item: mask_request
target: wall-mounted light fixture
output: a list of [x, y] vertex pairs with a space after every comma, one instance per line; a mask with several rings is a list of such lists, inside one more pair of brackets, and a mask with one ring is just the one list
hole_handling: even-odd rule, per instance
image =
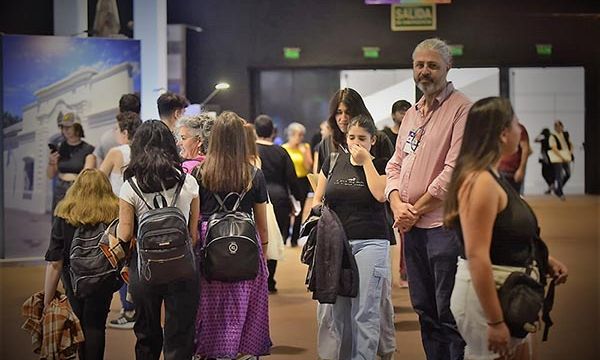
[[213, 91], [200, 103], [200, 106], [203, 107], [215, 96], [221, 91], [224, 90], [231, 88], [229, 84], [224, 82], [219, 82], [221, 83], [216, 84]]

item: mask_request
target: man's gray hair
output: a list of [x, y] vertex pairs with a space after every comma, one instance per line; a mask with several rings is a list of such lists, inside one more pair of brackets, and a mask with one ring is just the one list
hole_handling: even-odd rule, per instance
[[423, 50], [431, 50], [436, 52], [440, 55], [447, 65], [452, 65], [452, 56], [449, 47], [446, 42], [438, 38], [430, 38], [425, 40], [424, 40], [417, 45], [414, 50], [412, 56], [414, 61], [416, 51], [417, 52]]
[[305, 126], [297, 122], [292, 122], [294, 123], [289, 124], [287, 128], [287, 134], [288, 140], [294, 133], [299, 132], [306, 133], [306, 129]]

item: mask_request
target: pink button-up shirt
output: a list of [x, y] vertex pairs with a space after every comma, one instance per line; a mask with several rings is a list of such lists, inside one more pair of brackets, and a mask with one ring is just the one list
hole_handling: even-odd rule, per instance
[[[418, 103], [407, 111], [399, 129], [395, 152], [386, 168], [387, 184], [385, 192], [387, 199], [393, 190], [398, 190], [402, 201], [413, 204], [427, 191], [434, 197], [443, 200], [447, 192], [448, 186], [461, 145], [467, 116], [471, 103], [466, 96], [454, 88], [452, 83], [448, 82], [446, 87], [435, 99], [428, 113], [424, 113], [425, 97], [421, 98]], [[415, 225], [419, 228], [432, 228], [441, 226], [443, 222], [443, 206], [423, 215]], [[411, 131], [415, 131], [420, 142], [414, 151], [404, 152], [407, 139]]]

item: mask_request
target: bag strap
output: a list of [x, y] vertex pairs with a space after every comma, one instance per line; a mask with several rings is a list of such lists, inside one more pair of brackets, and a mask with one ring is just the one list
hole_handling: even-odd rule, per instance
[[127, 181], [130, 185], [133, 190], [136, 194], [143, 202], [148, 208], [148, 209], [152, 210], [153, 209], [145, 200], [141, 191], [137, 185], [135, 183], [132, 178], [127, 179]]
[[[231, 212], [236, 212], [241, 204], [241, 202], [247, 193], [249, 188], [245, 188], [241, 193], [231, 192], [226, 195], [223, 200], [215, 191], [213, 194], [219, 204], [222, 211]], [[231, 209], [228, 209], [225, 204], [228, 198], [233, 195], [237, 195], [238, 197], [237, 201], [236, 201]], [[251, 189], [257, 170], [254, 166], [252, 169], [252, 174], [251, 181], [249, 185]]]
[[559, 151], [562, 150], [562, 146], [557, 135], [552, 133], [551, 135], [555, 140], [557, 147], [557, 148]]
[[330, 165], [329, 170], [327, 175], [327, 179], [329, 179], [331, 176], [334, 168], [337, 162], [339, 155], [339, 153], [338, 152], [334, 152], [330, 154]]
[[177, 185], [170, 207], [175, 207], [179, 196], [183, 186], [185, 182], [186, 175], [185, 173], [181, 173], [181, 178]]
[[549, 330], [553, 323], [553, 322], [550, 316], [550, 312], [553, 307], [555, 295], [555, 279], [552, 279], [549, 286], [548, 291], [543, 304], [542, 319], [544, 322], [544, 330], [543, 337], [542, 341], [547, 341]]
[[[152, 207], [148, 204], [144, 198], [142, 193], [138, 186], [133, 182], [132, 177], [127, 180], [130, 185], [136, 194], [144, 203], [150, 210], [159, 208], [168, 207], [166, 206], [174, 207], [177, 201], [185, 181], [185, 174], [181, 174], [183, 175], [177, 184], [173, 198], [169, 206], [163, 194], [159, 192], [154, 196], [153, 203], [154, 207]], [[158, 202], [161, 201], [161, 204]]]

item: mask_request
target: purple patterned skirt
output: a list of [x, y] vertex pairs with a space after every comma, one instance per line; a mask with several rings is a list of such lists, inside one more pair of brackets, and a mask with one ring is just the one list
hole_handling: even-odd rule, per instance
[[[267, 283], [268, 271], [261, 250], [258, 276], [253, 280], [249, 280], [232, 283], [228, 283], [216, 281], [208, 282], [200, 275], [200, 297], [196, 322], [195, 347], [195, 353], [202, 356], [220, 358], [236, 358], [239, 354], [260, 356], [269, 354], [272, 344], [269, 332], [268, 293]], [[202, 221], [199, 240], [197, 245], [198, 249], [203, 246], [206, 232], [207, 223]]]

